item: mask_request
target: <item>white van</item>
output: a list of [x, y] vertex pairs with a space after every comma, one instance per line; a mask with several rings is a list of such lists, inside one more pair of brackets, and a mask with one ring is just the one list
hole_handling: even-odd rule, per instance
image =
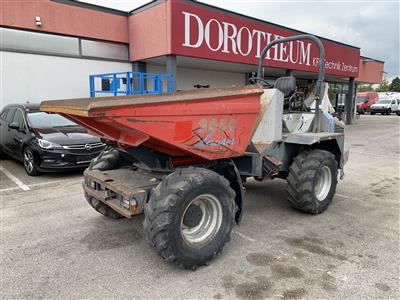
[[376, 103], [372, 105], [370, 109], [370, 112], [373, 116], [373, 114], [378, 113], [390, 115], [391, 113], [395, 113], [400, 116], [400, 93], [398, 92], [379, 92], [378, 95], [378, 99], [379, 99]]

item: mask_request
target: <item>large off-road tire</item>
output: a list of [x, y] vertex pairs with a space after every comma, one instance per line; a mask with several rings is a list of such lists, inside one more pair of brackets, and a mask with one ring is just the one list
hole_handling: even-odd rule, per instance
[[86, 200], [93, 209], [104, 216], [113, 219], [118, 219], [124, 217], [121, 215], [110, 207], [106, 205], [100, 201], [92, 197], [86, 193], [84, 195]]
[[337, 184], [337, 163], [334, 155], [326, 150], [307, 150], [300, 153], [294, 160], [289, 170], [289, 174], [287, 178], [287, 188], [288, 198], [291, 204], [294, 208], [307, 213], [314, 214], [318, 214], [324, 212], [328, 207], [332, 201], [334, 196]]
[[152, 190], [149, 202], [145, 205], [145, 219], [143, 224], [145, 231], [146, 239], [150, 244], [164, 260], [174, 263], [184, 268], [195, 269], [199, 266], [205, 265], [220, 253], [226, 242], [230, 241], [230, 234], [235, 222], [235, 215], [237, 208], [235, 202], [235, 193], [231, 188], [229, 182], [222, 176], [208, 169], [192, 167], [178, 170], [164, 178], [157, 187]]

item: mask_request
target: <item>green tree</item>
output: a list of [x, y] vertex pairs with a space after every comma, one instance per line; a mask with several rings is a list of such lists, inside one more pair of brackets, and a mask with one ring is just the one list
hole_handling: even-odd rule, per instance
[[374, 91], [374, 88], [373, 90], [372, 85], [360, 85], [357, 90], [359, 91], [357, 92], [363, 92]]
[[385, 92], [389, 91], [389, 84], [388, 80], [384, 77], [381, 84], [380, 85], [377, 89], [374, 90], [377, 92]]
[[397, 77], [393, 79], [389, 86], [389, 91], [396, 92], [400, 92], [400, 78], [398, 77]]

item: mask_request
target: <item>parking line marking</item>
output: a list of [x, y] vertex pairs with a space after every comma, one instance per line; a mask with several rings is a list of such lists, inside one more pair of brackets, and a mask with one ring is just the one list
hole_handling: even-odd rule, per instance
[[9, 171], [2, 166], [0, 166], [0, 171], [2, 172], [10, 179], [16, 184], [17, 184], [22, 190], [27, 191], [31, 189], [26, 185], [19, 179], [15, 176]]
[[[59, 180], [44, 182], [33, 184], [29, 185], [28, 188], [31, 188], [44, 185], [48, 185], [53, 184], [72, 181], [76, 180], [74, 179], [66, 179], [64, 180]], [[20, 187], [18, 185], [17, 187], [13, 187], [9, 188], [0, 189], [0, 192], [10, 191], [13, 190], [20, 189]], [[80, 179], [79, 180], [80, 182]]]
[[232, 233], [233, 233], [248, 241], [252, 242], [256, 242], [256, 240], [245, 235], [235, 230], [233, 230]]
[[15, 190], [19, 189], [17, 190], [22, 189], [18, 186], [14, 187], [7, 188], [1, 189], [0, 188], [0, 192], [2, 192]]

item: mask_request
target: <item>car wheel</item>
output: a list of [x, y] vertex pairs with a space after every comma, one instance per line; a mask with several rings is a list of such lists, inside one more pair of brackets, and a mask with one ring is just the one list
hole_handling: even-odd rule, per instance
[[4, 151], [0, 145], [0, 159], [7, 159], [8, 157], [6, 153]]
[[375, 112], [370, 112], [370, 115], [375, 115]]
[[392, 114], [391, 113], [391, 109], [389, 108], [386, 113], [388, 115]]
[[23, 151], [23, 161], [26, 173], [31, 176], [35, 176], [39, 174], [38, 168], [35, 160], [33, 151], [28, 147], [25, 147]]

